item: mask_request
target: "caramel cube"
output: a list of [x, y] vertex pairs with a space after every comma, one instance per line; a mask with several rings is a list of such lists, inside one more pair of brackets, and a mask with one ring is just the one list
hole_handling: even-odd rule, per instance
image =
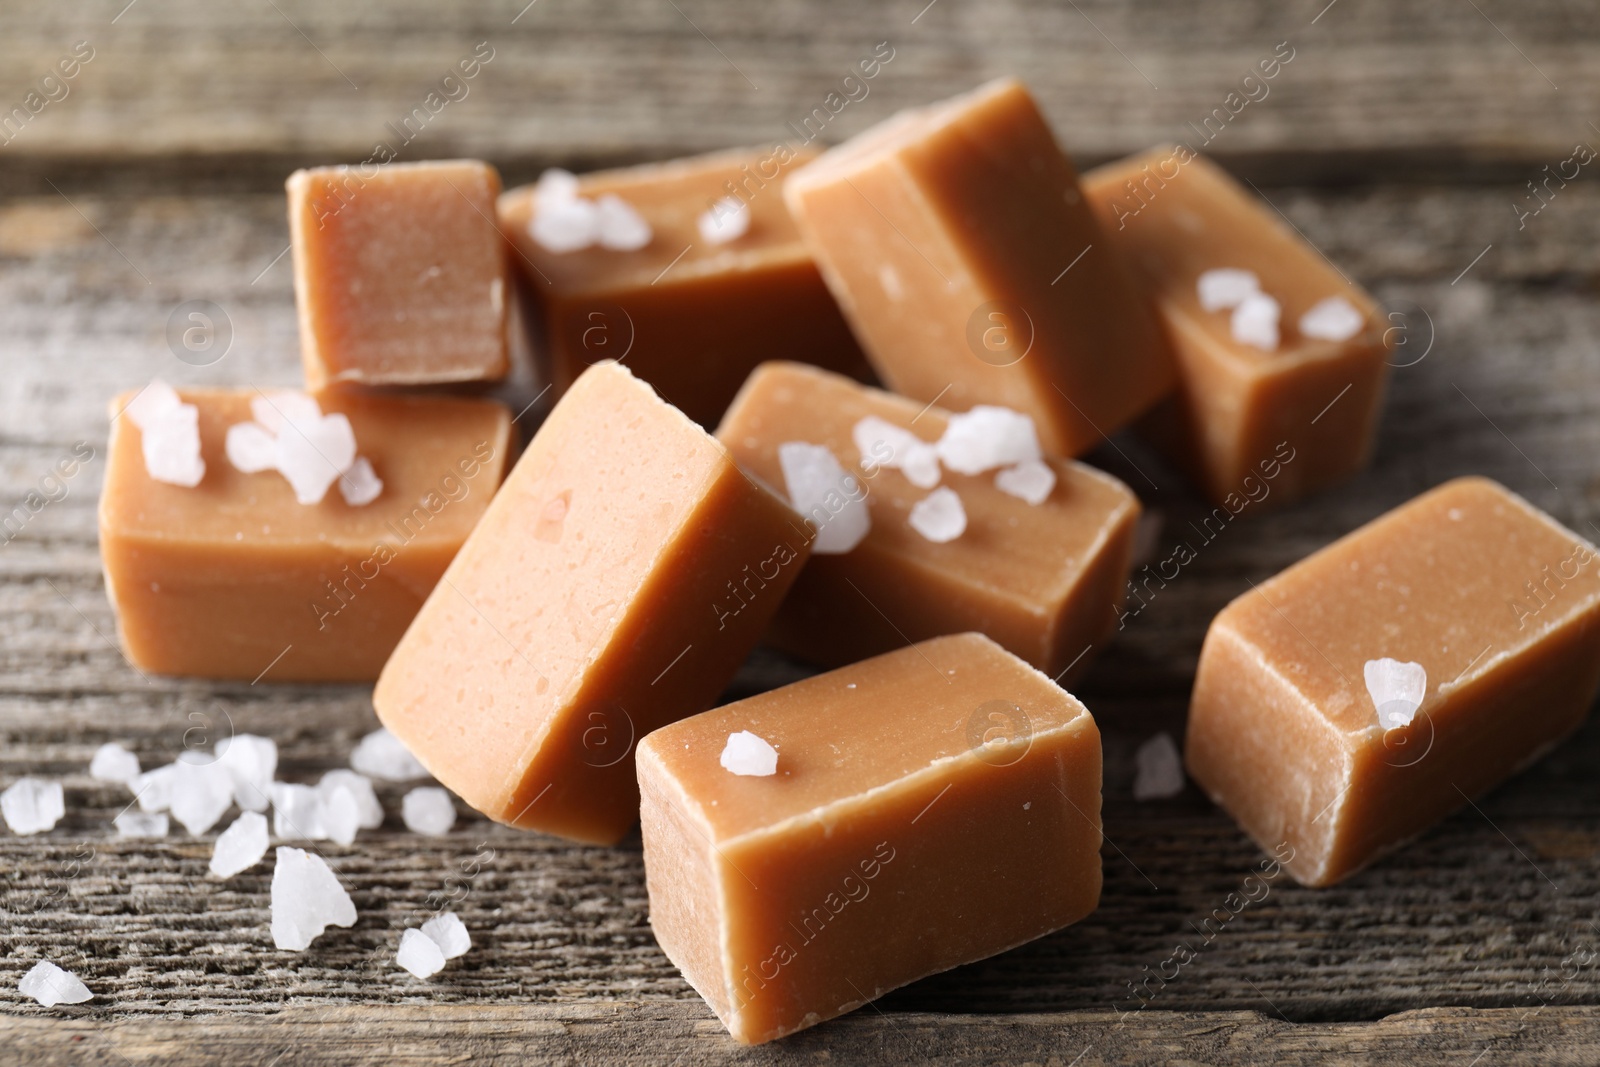
[[[386, 665], [372, 698], [379, 716], [435, 776], [470, 804], [497, 821], [595, 843], [615, 843], [639, 817], [632, 755], [639, 736], [711, 705], [747, 655], [809, 553], [804, 528], [786, 504], [742, 475], [723, 447], [619, 364], [603, 363], [590, 368], [557, 404]], [[771, 581], [745, 610], [731, 617], [715, 609], [727, 582], [747, 566], [770, 566]]]
[[[1084, 193], [1099, 215], [1109, 244], [1139, 271], [1152, 292], [1179, 366], [1179, 389], [1138, 424], [1140, 430], [1217, 504], [1243, 495], [1280, 461], [1283, 471], [1273, 479], [1273, 501], [1284, 504], [1346, 479], [1364, 467], [1370, 454], [1387, 372], [1389, 326], [1370, 296], [1344, 276], [1264, 205], [1206, 158], [1181, 147], [1157, 150], [1088, 172], [1083, 179]], [[1241, 309], [1201, 304], [1201, 275], [1219, 269], [1251, 272], [1278, 306], [1278, 322], [1261, 341], [1277, 341], [1263, 348], [1247, 324], [1234, 328]]]
[[1006, 78], [932, 107], [903, 113], [830, 151], [791, 177], [784, 195], [827, 280], [882, 380], [900, 394], [962, 412], [981, 403], [1013, 408], [1034, 417], [1046, 452], [1078, 455], [1138, 415], [1175, 387], [1175, 369], [1148, 300], [1111, 249], [1078, 189], [1077, 175], [1024, 86]]
[[[809, 362], [858, 377], [871, 375], [859, 348], [794, 226], [779, 189], [787, 174], [816, 153], [780, 145], [767, 150], [741, 149], [669, 162], [586, 174], [578, 179], [577, 195], [592, 201], [618, 196], [643, 216], [652, 231], [648, 244], [636, 250], [613, 250], [598, 245], [569, 252], [550, 251], [533, 238], [530, 227], [538, 211], [534, 185], [508, 190], [499, 200], [500, 218], [518, 253], [514, 260], [541, 312], [544, 354], [556, 396], [564, 392], [589, 365], [604, 359], [622, 360], [663, 397], [706, 427], [714, 425], [751, 370], [764, 358]], [[723, 217], [732, 198], [748, 215], [748, 229], [732, 239], [714, 244], [700, 232], [700, 216]]]
[[1494, 481], [1467, 477], [1447, 483], [1374, 521], [1237, 598], [1214, 620], [1205, 640], [1190, 710], [1186, 757], [1192, 776], [1265, 848], [1288, 858], [1286, 868], [1304, 885], [1336, 883], [1527, 765], [1582, 723], [1600, 685], [1600, 566], [1594, 547]]
[[108, 593], [117, 614], [122, 649], [135, 667], [151, 673], [265, 681], [371, 682], [379, 673], [409, 623], [482, 514], [501, 480], [510, 446], [510, 418], [498, 403], [465, 399], [322, 394], [318, 399], [325, 414], [341, 413], [349, 419], [359, 450], [384, 484], [377, 498], [362, 506], [347, 504], [337, 484], [317, 504], [301, 505], [288, 481], [274, 470], [243, 474], [226, 457], [227, 429], [251, 421], [255, 389], [181, 391], [182, 400], [197, 407], [204, 477], [192, 488], [155, 481], [147, 471], [139, 429], [124, 412], [134, 393], [114, 400], [107, 475], [99, 507], [99, 540]]
[[[638, 764], [651, 925], [661, 946], [739, 1042], [762, 1043], [842, 1014], [913, 980], [1001, 952], [1081, 920], [1097, 907], [1101, 886], [1101, 745], [1095, 720], [1079, 701], [980, 634], [934, 639], [690, 718], [653, 733], [641, 743]], [[751, 749], [777, 754], [775, 766], [751, 758]]]
[[498, 380], [508, 374], [506, 244], [495, 222], [495, 201], [500, 192], [499, 174], [487, 163], [467, 160], [385, 165], [366, 175], [361, 168], [329, 167], [296, 171], [286, 182], [303, 366], [308, 389], [318, 390], [330, 385], [403, 386]]
[[[945, 432], [950, 414], [807, 366], [771, 362], [754, 373], [718, 428], [718, 437], [747, 472], [775, 487], [786, 485], [778, 451], [788, 441], [826, 445], [864, 494], [872, 524], [865, 538], [847, 553], [813, 555], [774, 619], [767, 641], [802, 658], [833, 667], [939, 635], [979, 630], [1047, 674], [1087, 667], [1090, 647], [1110, 635], [1125, 586], [1140, 504], [1130, 490], [1114, 477], [1074, 461], [1045, 459], [1056, 483], [1037, 506], [998, 488], [996, 471], [967, 475], [944, 469], [939, 484], [956, 492], [966, 513], [966, 530], [952, 541], [935, 544], [908, 522], [912, 508], [931, 494], [900, 469], [877, 465], [868, 471], [853, 431], [863, 418], [876, 417], [933, 443]], [[733, 611], [749, 594], [743, 586], [734, 586], [724, 600]]]

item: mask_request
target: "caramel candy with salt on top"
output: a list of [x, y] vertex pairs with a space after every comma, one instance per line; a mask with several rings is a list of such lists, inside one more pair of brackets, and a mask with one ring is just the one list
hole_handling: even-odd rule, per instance
[[[1285, 866], [1298, 881], [1315, 887], [1336, 883], [1525, 766], [1582, 723], [1600, 685], [1600, 565], [1594, 547], [1494, 481], [1470, 477], [1447, 483], [1365, 526], [1236, 599], [1214, 620], [1204, 644], [1190, 712], [1185, 758], [1193, 777], [1268, 851], [1293, 851]], [[1384, 659], [1422, 666], [1426, 692], [1410, 723], [1385, 732], [1366, 679], [1367, 664]]]
[[[555, 407], [385, 667], [372, 698], [379, 717], [442, 783], [493, 820], [595, 843], [615, 843], [639, 818], [633, 743], [654, 728], [709, 707], [749, 653], [809, 552], [804, 527], [785, 503], [741, 474], [721, 445], [617, 363], [590, 367]], [[742, 567], [771, 560], [772, 580], [752, 604], [733, 618], [720, 617], [715, 606]]]
[[[1350, 282], [1258, 200], [1208, 160], [1182, 148], [1168, 148], [1104, 166], [1083, 175], [1084, 193], [1099, 215], [1109, 244], [1139, 270], [1150, 287], [1179, 365], [1180, 388], [1137, 426], [1217, 504], [1246, 493], [1287, 454], [1295, 457], [1271, 477], [1274, 503], [1286, 503], [1348, 478], [1365, 466], [1370, 454], [1387, 372], [1390, 326], [1368, 294]], [[1201, 273], [1223, 267], [1256, 273], [1263, 291], [1281, 305], [1279, 345], [1271, 352], [1234, 340], [1229, 309], [1206, 311], [1199, 302], [1197, 283]], [[1362, 320], [1347, 339], [1337, 341], [1302, 335], [1300, 317], [1321, 301], [1341, 296]]]
[[[1051, 676], [1069, 667], [1081, 672], [1090, 662], [1089, 649], [1111, 633], [1126, 581], [1139, 506], [1132, 492], [1114, 477], [1072, 461], [1048, 459], [1057, 481], [1046, 500], [1036, 506], [998, 489], [995, 470], [971, 476], [943, 470], [940, 484], [958, 493], [968, 518], [965, 532], [942, 545], [923, 538], [907, 521], [911, 508], [931, 491], [912, 484], [900, 469], [863, 470], [852, 430], [863, 417], [876, 416], [934, 443], [943, 434], [950, 414], [804, 365], [771, 363], [754, 373], [718, 428], [718, 437], [747, 471], [777, 488], [785, 485], [777, 449], [788, 440], [825, 445], [864, 490], [873, 525], [864, 540], [847, 554], [814, 555], [783, 602], [767, 638], [770, 643], [812, 662], [832, 667], [942, 634], [979, 630]], [[748, 581], [737, 582], [724, 602], [735, 611], [754, 591]]]
[[[641, 743], [638, 765], [651, 926], [664, 950], [740, 1043], [762, 1043], [839, 1015], [913, 980], [1001, 952], [1080, 920], [1097, 907], [1101, 885], [1101, 745], [1095, 721], [1079, 701], [980, 634], [934, 639], [699, 715], [655, 732]], [[752, 732], [777, 750], [776, 770], [769, 776], [736, 775], [720, 764], [730, 734]]]
[[98, 512], [102, 563], [124, 653], [137, 668], [153, 673], [281, 682], [374, 680], [407, 626], [485, 509], [501, 480], [510, 444], [510, 416], [500, 404], [468, 399], [384, 397], [328, 393], [317, 397], [324, 414], [344, 413], [352, 425], [359, 453], [370, 461], [384, 488], [374, 500], [360, 507], [347, 504], [336, 482], [318, 504], [300, 505], [287, 479], [273, 470], [247, 474], [236, 469], [224, 453], [228, 427], [252, 421], [253, 390], [182, 390], [182, 400], [197, 407], [204, 477], [193, 489], [155, 481], [146, 471], [139, 428], [122, 412], [134, 393], [114, 400], [107, 474]]
[[495, 201], [500, 192], [499, 174], [488, 163], [466, 160], [386, 165], [370, 176], [345, 166], [296, 171], [286, 182], [303, 366], [308, 388], [319, 389], [329, 385], [404, 386], [499, 380], [508, 373], [506, 243], [495, 222]]
[[[666, 399], [704, 426], [713, 426], [754, 366], [763, 359], [796, 359], [866, 379], [871, 371], [797, 232], [779, 191], [784, 178], [816, 152], [780, 145], [770, 149], [741, 149], [658, 164], [581, 175], [577, 195], [594, 200], [608, 194], [621, 197], [647, 220], [653, 231], [649, 244], [634, 252], [595, 247], [564, 253], [551, 252], [533, 239], [528, 229], [536, 211], [533, 185], [507, 191], [499, 200], [501, 222], [519, 254], [512, 258], [542, 314], [545, 353], [557, 396], [590, 364], [606, 359], [622, 359]], [[718, 201], [731, 196], [746, 204], [750, 218], [747, 232], [717, 245], [702, 237], [696, 221]]]
[[1176, 371], [1148, 299], [1110, 248], [1078, 188], [1077, 175], [1024, 86], [1007, 78], [926, 109], [905, 112], [836, 148], [792, 176], [784, 192], [801, 231], [881, 378], [897, 393], [962, 412], [980, 403], [1012, 408], [1034, 417], [1046, 453], [1078, 455], [1143, 412], [1174, 387]]

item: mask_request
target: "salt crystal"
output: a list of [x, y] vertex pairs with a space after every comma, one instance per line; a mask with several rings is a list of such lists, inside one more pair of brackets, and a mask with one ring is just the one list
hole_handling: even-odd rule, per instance
[[276, 462], [275, 439], [261, 424], [254, 422], [244, 422], [229, 427], [225, 439], [225, 453], [230, 463], [242, 473], [256, 473], [274, 468]]
[[1043, 458], [1032, 417], [1007, 408], [988, 405], [977, 405], [968, 412], [953, 415], [937, 445], [939, 458], [948, 469], [965, 474], [977, 474], [995, 468]]
[[653, 234], [650, 224], [632, 205], [618, 196], [608, 194], [600, 196], [596, 204], [598, 242], [602, 247], [617, 251], [630, 251], [642, 248], [650, 244]]
[[317, 789], [326, 803], [336, 791], [347, 791], [355, 802], [358, 815], [358, 827], [365, 829], [375, 829], [382, 825], [384, 814], [382, 806], [378, 799], [370, 779], [354, 771], [341, 768], [329, 771], [319, 781]]
[[278, 753], [275, 740], [258, 735], [242, 734], [219, 739], [215, 750], [219, 764], [228, 772], [232, 783], [234, 801], [243, 810], [259, 812], [267, 810], [271, 799], [271, 787], [277, 767]]
[[146, 386], [128, 403], [123, 412], [132, 422], [142, 430], [148, 429], [182, 406], [181, 398], [171, 385], [160, 379], [154, 379]]
[[396, 959], [398, 964], [418, 979], [428, 979], [443, 969], [446, 959], [440, 946], [420, 929], [411, 928], [403, 931]]
[[375, 500], [382, 493], [383, 483], [377, 476], [369, 460], [365, 457], [358, 457], [339, 479], [341, 495], [349, 506], [363, 506]]
[[328, 838], [341, 845], [351, 845], [359, 829], [362, 815], [360, 805], [351, 790], [340, 785], [321, 799], [321, 813], [324, 832]]
[[1304, 313], [1298, 321], [1299, 332], [1305, 337], [1336, 342], [1347, 340], [1357, 334], [1365, 323], [1365, 317], [1352, 303], [1343, 297], [1335, 295], [1320, 301]]
[[751, 214], [749, 207], [740, 197], [728, 196], [717, 201], [705, 212], [698, 217], [697, 224], [701, 237], [710, 244], [724, 244], [744, 236], [749, 229]]
[[275, 438], [275, 466], [291, 484], [299, 503], [306, 505], [320, 503], [330, 486], [355, 462], [356, 442], [348, 419], [343, 413], [335, 413], [311, 422], [293, 422]]
[[467, 952], [471, 947], [470, 934], [461, 919], [454, 912], [444, 912], [424, 922], [420, 930], [438, 945], [446, 960], [456, 958]]
[[536, 205], [536, 212], [528, 228], [529, 235], [540, 245], [550, 252], [564, 254], [587, 248], [594, 244], [599, 234], [599, 209], [593, 202], [579, 198], [567, 199], [554, 199]]
[[407, 781], [428, 777], [428, 771], [409, 751], [399, 739], [384, 727], [363, 737], [352, 754], [350, 764], [357, 771], [370, 777], [388, 781]]
[[1055, 471], [1042, 460], [1028, 460], [1014, 466], [1003, 469], [996, 474], [995, 483], [1000, 490], [1036, 506], [1048, 498], [1056, 482]]
[[1279, 320], [1282, 310], [1275, 299], [1263, 293], [1254, 293], [1245, 298], [1233, 311], [1230, 322], [1231, 336], [1235, 342], [1251, 346], [1269, 352], [1275, 351], [1279, 343]]
[[281, 840], [327, 840], [328, 832], [325, 823], [323, 800], [317, 789], [308, 785], [279, 782], [274, 782], [271, 787], [273, 814], [273, 835]]
[[853, 440], [862, 457], [860, 464], [862, 469], [870, 473], [880, 467], [899, 469], [912, 484], [920, 488], [931, 488], [939, 483], [941, 475], [937, 449], [933, 444], [923, 441], [911, 432], [876, 416], [866, 416], [856, 423], [852, 431]]
[[217, 837], [209, 867], [211, 875], [225, 880], [253, 866], [263, 858], [269, 846], [267, 817], [257, 812], [245, 811], [225, 830]]
[[170, 821], [166, 813], [148, 813], [127, 809], [118, 814], [113, 821], [119, 837], [128, 838], [160, 838], [169, 835]]
[[259, 394], [251, 399], [250, 405], [253, 418], [270, 435], [277, 436], [292, 424], [308, 424], [318, 420], [323, 416], [318, 400], [306, 393], [294, 390], [274, 390]]
[[330, 925], [349, 927], [356, 923], [356, 910], [347, 892], [321, 857], [293, 847], [281, 846], [276, 849], [276, 863], [271, 886], [271, 932], [276, 948], [302, 951]]
[[855, 548], [870, 530], [871, 520], [863, 488], [853, 475], [848, 474], [826, 446], [795, 441], [781, 444], [777, 450], [791, 504], [817, 532], [811, 551], [818, 555], [847, 553]]
[[1208, 312], [1213, 312], [1236, 307], [1249, 296], [1260, 291], [1259, 277], [1249, 270], [1230, 268], [1220, 268], [1202, 272], [1197, 281], [1197, 294], [1201, 307]]
[[26, 777], [19, 779], [0, 794], [0, 815], [13, 832], [19, 835], [30, 835], [51, 830], [64, 815], [64, 791], [60, 782]]
[[1178, 749], [1170, 734], [1161, 732], [1140, 746], [1136, 754], [1136, 776], [1133, 788], [1134, 799], [1139, 801], [1169, 798], [1181, 792], [1186, 784]]
[[1365, 661], [1364, 678], [1370, 696], [1376, 709], [1380, 726], [1387, 731], [1409, 725], [1426, 696], [1427, 686], [1426, 670], [1420, 663], [1399, 661], [1389, 658]]
[[729, 735], [719, 761], [722, 767], [734, 774], [744, 776], [770, 776], [775, 774], [778, 754], [771, 744], [751, 731], [740, 731]]
[[576, 199], [578, 195], [579, 182], [576, 176], [569, 171], [559, 168], [549, 168], [541, 174], [534, 188], [533, 194], [536, 204], [543, 205]]
[[218, 762], [198, 763], [181, 760], [175, 764], [176, 772], [172, 785], [170, 808], [171, 815], [192, 835], [203, 835], [212, 828], [232, 804], [234, 793], [233, 780], [227, 769]]
[[177, 772], [177, 764], [168, 764], [142, 773], [130, 784], [141, 809], [147, 812], [164, 812], [171, 806], [172, 788]]
[[96, 779], [130, 785], [140, 774], [139, 758], [121, 745], [113, 742], [107, 742], [99, 747], [92, 758], [89, 768], [90, 776]]
[[198, 424], [198, 410], [195, 405], [181, 404], [141, 429], [141, 449], [147, 472], [153, 480], [189, 488], [196, 486], [203, 479], [205, 464], [201, 457]]
[[959, 496], [948, 487], [940, 487], [914, 505], [910, 511], [909, 522], [913, 529], [929, 541], [936, 543], [945, 543], [960, 537], [967, 527], [967, 517]]
[[74, 1004], [86, 1002], [94, 995], [80, 979], [51, 962], [41, 960], [19, 981], [18, 990], [47, 1008], [60, 1004]]
[[448, 833], [457, 818], [455, 808], [449, 792], [439, 787], [419, 787], [407, 792], [402, 803], [402, 817], [407, 828], [415, 833], [433, 836], [439, 836]]

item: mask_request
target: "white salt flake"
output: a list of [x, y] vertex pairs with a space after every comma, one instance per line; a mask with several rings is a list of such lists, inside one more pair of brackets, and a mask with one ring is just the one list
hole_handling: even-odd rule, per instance
[[309, 394], [295, 390], [273, 390], [257, 394], [251, 400], [250, 405], [253, 418], [269, 435], [276, 437], [292, 424], [310, 424], [322, 418], [322, 411], [316, 399]]
[[360, 805], [352, 792], [344, 786], [339, 786], [321, 800], [321, 808], [323, 827], [328, 839], [345, 846], [352, 844], [359, 829], [362, 815]]
[[1048, 498], [1056, 482], [1056, 474], [1048, 464], [1041, 460], [1028, 460], [1014, 466], [1002, 469], [996, 474], [995, 485], [1003, 492], [1021, 499], [1034, 506], [1041, 504]]
[[908, 481], [920, 488], [932, 488], [940, 482], [941, 474], [937, 448], [931, 443], [923, 441], [910, 431], [876, 416], [866, 416], [856, 423], [852, 431], [853, 440], [861, 457], [861, 468], [870, 473], [881, 467], [901, 470]]
[[871, 519], [863, 488], [855, 477], [845, 471], [827, 446], [793, 441], [779, 445], [779, 459], [791, 505], [816, 531], [812, 554], [842, 554], [853, 550], [870, 531]]
[[159, 838], [168, 836], [170, 828], [169, 816], [164, 813], [147, 813], [130, 809], [120, 812], [112, 822], [120, 838]]
[[281, 840], [323, 840], [328, 839], [323, 798], [315, 787], [294, 783], [274, 782], [271, 786], [273, 814], [273, 835]]
[[276, 863], [271, 886], [271, 931], [275, 947], [303, 952], [330, 924], [349, 928], [357, 921], [356, 909], [347, 892], [322, 857], [297, 848], [281, 846], [276, 849]]
[[153, 380], [146, 386], [128, 403], [123, 412], [141, 431], [152, 427], [182, 406], [180, 395], [167, 383], [159, 378]]
[[541, 174], [534, 187], [533, 196], [536, 204], [542, 205], [572, 200], [578, 198], [579, 180], [572, 172], [559, 168], [549, 168]]
[[410, 752], [398, 738], [384, 727], [363, 737], [352, 754], [350, 764], [355, 770], [372, 778], [399, 782], [429, 777], [428, 771]]
[[271, 787], [277, 767], [278, 753], [275, 741], [261, 735], [241, 734], [219, 740], [215, 749], [218, 762], [227, 772], [232, 784], [234, 800], [242, 810], [259, 812], [267, 810], [271, 799]]
[[959, 496], [948, 487], [940, 487], [912, 506], [909, 517], [909, 522], [913, 529], [929, 541], [936, 543], [945, 543], [960, 537], [967, 527], [967, 517]]
[[467, 952], [471, 947], [471, 937], [462, 920], [453, 912], [444, 912], [423, 923], [421, 931], [437, 944], [447, 960], [459, 957]]
[[631, 251], [641, 249], [650, 243], [653, 233], [650, 223], [627, 201], [613, 194], [605, 194], [598, 198], [596, 205], [598, 242], [604, 248], [616, 251]]
[[1254, 293], [1247, 297], [1234, 308], [1230, 322], [1231, 336], [1236, 343], [1247, 345], [1269, 352], [1275, 351], [1279, 343], [1279, 323], [1281, 308], [1275, 299], [1263, 293]]
[[199, 485], [205, 472], [198, 427], [198, 409], [195, 405], [181, 404], [141, 428], [141, 449], [147, 472], [153, 480], [189, 488]]
[[341, 495], [349, 506], [363, 506], [372, 502], [382, 493], [383, 483], [377, 476], [369, 460], [365, 457], [358, 457], [339, 479]]
[[443, 969], [446, 959], [440, 946], [420, 929], [412, 928], [403, 931], [396, 958], [397, 963], [418, 979], [428, 979]]
[[269, 846], [267, 817], [257, 812], [245, 811], [217, 837], [209, 867], [211, 875], [220, 878], [227, 879], [255, 865], [264, 857]]
[[1180, 754], [1172, 737], [1167, 732], [1161, 732], [1141, 745], [1136, 754], [1136, 776], [1133, 788], [1134, 799], [1139, 801], [1169, 798], [1183, 791], [1185, 783]]
[[1389, 658], [1366, 661], [1363, 668], [1365, 683], [1376, 710], [1380, 726], [1387, 731], [1409, 725], [1426, 696], [1427, 686], [1426, 670], [1420, 663], [1399, 661]]
[[697, 226], [701, 237], [709, 243], [715, 245], [728, 243], [745, 235], [748, 231], [751, 220], [750, 208], [741, 198], [729, 196], [720, 199], [697, 218]]
[[141, 809], [146, 812], [166, 812], [171, 804], [173, 786], [177, 772], [177, 764], [168, 764], [142, 773], [130, 784]]
[[98, 780], [107, 781], [130, 785], [140, 775], [140, 768], [137, 756], [116, 742], [107, 742], [99, 747], [92, 758], [89, 768], [90, 776]]
[[1347, 340], [1359, 333], [1365, 323], [1365, 317], [1352, 303], [1343, 297], [1335, 295], [1320, 301], [1304, 313], [1298, 321], [1299, 332], [1305, 337], [1336, 342]]
[[740, 731], [729, 735], [719, 760], [721, 766], [734, 774], [744, 776], [772, 776], [776, 770], [778, 754], [771, 744], [751, 731]]
[[323, 414], [316, 399], [304, 393], [285, 390], [255, 396], [250, 403], [255, 422], [237, 424], [228, 430], [226, 449], [230, 462], [244, 474], [276, 469], [289, 482], [302, 506], [319, 503], [335, 481], [340, 481], [342, 494], [352, 506], [371, 502], [383, 489], [368, 460], [357, 461], [357, 443], [348, 417], [342, 413]]
[[402, 816], [405, 824], [411, 832], [432, 836], [440, 836], [449, 832], [456, 820], [456, 811], [449, 792], [442, 788], [434, 787], [420, 787], [410, 790], [402, 800]]
[[384, 813], [370, 779], [355, 771], [344, 769], [335, 769], [324, 774], [317, 786], [317, 790], [327, 804], [336, 792], [348, 792], [354, 802], [358, 817], [357, 824], [361, 829], [375, 829], [382, 825]]
[[977, 474], [991, 469], [1043, 458], [1032, 417], [1011, 409], [989, 405], [978, 405], [967, 412], [953, 415], [937, 445], [938, 454], [945, 467], [962, 474]]
[[217, 823], [233, 802], [234, 784], [228, 770], [217, 761], [202, 763], [181, 760], [176, 763], [169, 808], [171, 815], [192, 835], [198, 836], [207, 832]]
[[348, 417], [341, 413], [335, 413], [310, 422], [293, 422], [275, 438], [275, 467], [289, 481], [299, 503], [306, 505], [320, 503], [330, 486], [355, 462], [356, 442]]
[[64, 815], [64, 791], [60, 782], [26, 777], [17, 780], [0, 795], [0, 815], [12, 831], [19, 835], [30, 835], [51, 830]]
[[230, 463], [242, 473], [254, 473], [274, 469], [276, 462], [276, 449], [274, 437], [264, 426], [256, 422], [243, 422], [229, 427], [225, 439], [225, 453]]
[[1197, 295], [1201, 307], [1209, 312], [1235, 308], [1249, 296], [1260, 291], [1259, 277], [1251, 271], [1233, 268], [1220, 268], [1202, 272], [1197, 281]]
[[540, 246], [553, 253], [565, 254], [591, 247], [599, 237], [600, 217], [599, 209], [594, 202], [579, 198], [553, 199], [536, 205], [535, 214], [528, 228], [529, 234]]
[[77, 1004], [90, 1000], [94, 995], [79, 978], [48, 961], [41, 960], [33, 966], [20, 981], [18, 987], [20, 992], [46, 1007], [53, 1007], [59, 1004]]

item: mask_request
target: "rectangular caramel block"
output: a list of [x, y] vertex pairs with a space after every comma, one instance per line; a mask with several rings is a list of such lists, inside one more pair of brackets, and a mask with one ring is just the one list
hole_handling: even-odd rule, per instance
[[[1079, 701], [980, 634], [937, 638], [696, 716], [653, 733], [641, 743], [638, 763], [650, 920], [661, 946], [739, 1042], [762, 1043], [839, 1015], [918, 978], [990, 956], [1078, 921], [1096, 908], [1101, 886], [1101, 745], [1095, 721]], [[771, 774], [735, 774], [723, 765], [742, 742], [777, 751]]]
[[506, 334], [506, 245], [494, 218], [501, 180], [493, 167], [476, 160], [300, 169], [287, 180], [289, 216], [303, 365], [308, 389], [319, 390], [329, 385], [402, 386], [502, 379], [509, 370]]
[[1006, 78], [929, 108], [903, 113], [827, 153], [792, 177], [784, 192], [802, 232], [880, 377], [897, 393], [962, 412], [982, 402], [1023, 411], [1035, 419], [1046, 452], [1078, 455], [1150, 407], [1175, 386], [1174, 366], [1148, 300], [1110, 248], [1079, 190], [1076, 174], [1024, 86]]
[[323, 394], [317, 398], [324, 413], [347, 416], [360, 450], [384, 485], [378, 497], [364, 506], [350, 506], [335, 485], [318, 504], [300, 505], [288, 481], [274, 470], [243, 474], [224, 455], [228, 428], [251, 421], [255, 389], [181, 391], [182, 401], [196, 406], [205, 473], [193, 489], [151, 479], [141, 452], [141, 431], [123, 411], [134, 393], [114, 400], [107, 476], [99, 508], [99, 539], [108, 592], [117, 613], [122, 649], [136, 668], [153, 673], [264, 681], [372, 681], [485, 508], [501, 480], [510, 446], [510, 419], [503, 406], [488, 401]]
[[[707, 427], [714, 425], [750, 371], [764, 358], [804, 361], [863, 378], [871, 372], [795, 227], [779, 191], [786, 176], [816, 152], [780, 145], [767, 149], [743, 149], [656, 164], [581, 175], [577, 193], [586, 200], [618, 195], [643, 216], [652, 230], [649, 243], [637, 250], [619, 251], [596, 246], [569, 252], [550, 252], [530, 235], [536, 208], [534, 185], [508, 190], [499, 200], [500, 218], [518, 253], [514, 259], [542, 314], [544, 351], [555, 393], [563, 393], [588, 365], [606, 359], [623, 360], [664, 398]], [[711, 243], [700, 232], [698, 219], [729, 196], [742, 203], [750, 214], [747, 232], [725, 243]]]
[[[810, 551], [797, 516], [780, 500], [742, 475], [721, 445], [617, 363], [592, 366], [557, 404], [385, 667], [373, 697], [378, 714], [440, 781], [493, 820], [585, 841], [611, 844], [639, 818], [632, 756], [636, 740], [655, 728], [710, 706], [753, 646]], [[747, 566], [769, 565], [772, 578], [760, 597], [734, 618], [718, 617], [727, 582]]]
[[[1600, 684], [1600, 564], [1593, 546], [1493, 481], [1471, 478], [1452, 481], [1381, 517], [1236, 599], [1213, 622], [1204, 645], [1190, 712], [1186, 757], [1192, 776], [1268, 851], [1293, 850], [1286, 866], [1301, 883], [1320, 887], [1339, 881], [1536, 759], [1584, 720]], [[1385, 672], [1403, 677], [1400, 700], [1384, 695], [1386, 731], [1378, 707]]]
[[[944, 433], [950, 414], [810, 367], [771, 362], [753, 374], [718, 428], [718, 436], [746, 471], [781, 490], [786, 485], [778, 448], [789, 441], [826, 445], [865, 496], [872, 526], [858, 546], [843, 554], [814, 554], [775, 617], [768, 642], [813, 662], [832, 667], [943, 634], [978, 630], [1048, 674], [1088, 666], [1090, 646], [1104, 640], [1112, 630], [1127, 578], [1139, 503], [1128, 488], [1111, 476], [1074, 461], [1046, 459], [1057, 480], [1042, 504], [1034, 505], [997, 487], [995, 471], [968, 476], [944, 468], [939, 485], [955, 490], [967, 515], [967, 529], [956, 539], [938, 544], [919, 534], [907, 520], [913, 506], [930, 495], [898, 468], [866, 470], [852, 430], [862, 419], [873, 415], [933, 443]], [[735, 610], [753, 591], [737, 581], [726, 601]]]
[[[1273, 501], [1284, 504], [1350, 477], [1365, 465], [1370, 453], [1387, 371], [1389, 324], [1369, 295], [1345, 278], [1276, 215], [1210, 161], [1183, 147], [1162, 148], [1091, 171], [1082, 178], [1085, 195], [1100, 217], [1108, 244], [1135, 267], [1151, 290], [1179, 366], [1179, 389], [1138, 424], [1140, 429], [1216, 503], [1247, 493], [1266, 465], [1292, 454], [1274, 481]], [[1197, 291], [1202, 273], [1219, 269], [1247, 270], [1259, 277], [1261, 290], [1280, 304], [1277, 345], [1271, 351], [1234, 339], [1232, 309], [1202, 307]], [[1302, 317], [1329, 298], [1343, 298], [1349, 337], [1309, 336], [1300, 329]]]

